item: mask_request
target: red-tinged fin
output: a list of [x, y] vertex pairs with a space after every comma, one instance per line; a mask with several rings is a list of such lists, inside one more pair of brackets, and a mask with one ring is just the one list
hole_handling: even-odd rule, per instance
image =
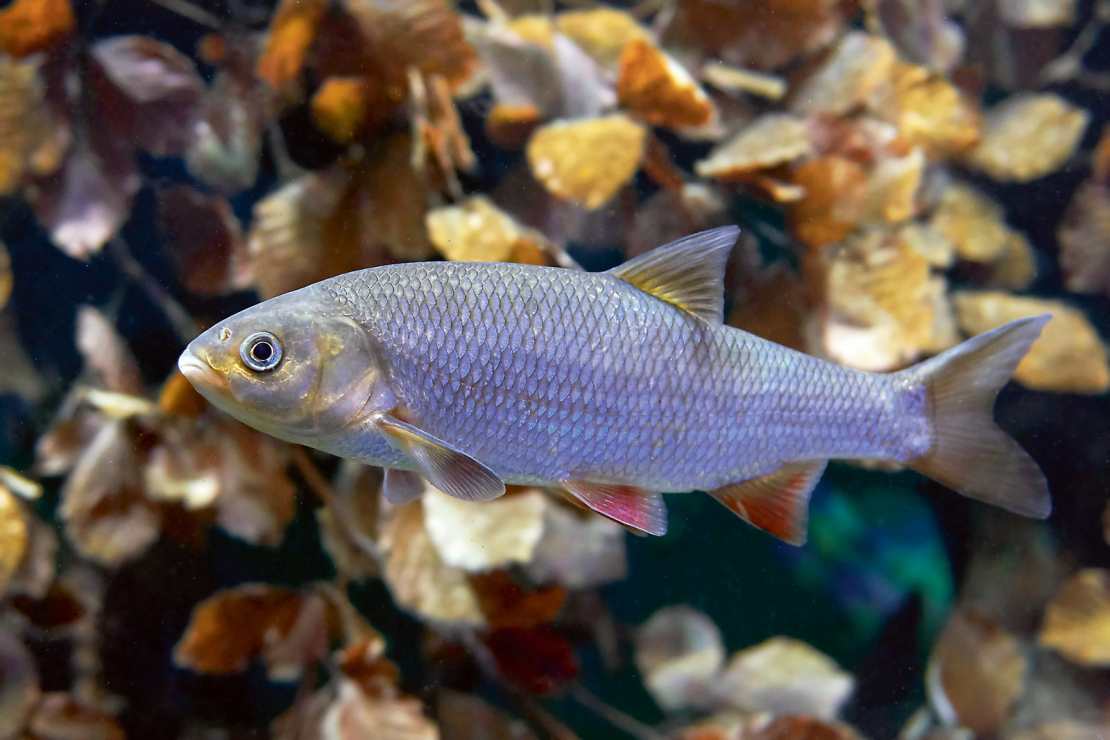
[[827, 460], [804, 460], [794, 462], [763, 476], [729, 485], [710, 492], [713, 497], [750, 524], [794, 545], [803, 545], [807, 541], [808, 507], [810, 496], [826, 467]]
[[391, 469], [386, 469], [384, 478], [383, 491], [385, 497], [391, 504], [399, 506], [409, 503], [419, 497], [424, 489], [424, 484], [419, 475], [410, 471]]
[[375, 415], [374, 423], [389, 443], [412, 460], [421, 475], [442, 492], [460, 499], [470, 501], [487, 501], [505, 494], [505, 485], [498, 475], [477, 460], [415, 427], [388, 414]]
[[664, 535], [667, 530], [667, 510], [661, 494], [630, 486], [564, 480], [559, 482], [569, 492], [591, 509], [629, 528], [653, 535]]
[[698, 233], [652, 250], [610, 270], [611, 274], [710, 323], [717, 324], [723, 323], [724, 289], [723, 283], [726, 262], [739, 234], [739, 227], [727, 226]]
[[932, 424], [932, 446], [928, 453], [910, 462], [910, 467], [966, 496], [995, 505], [1024, 516], [1044, 519], [1051, 513], [1051, 500], [1044, 474], [1029, 455], [993, 421], [993, 406], [999, 390], [1008, 382], [1017, 366], [1039, 336], [1051, 315], [1041, 315], [1021, 319], [974, 337], [951, 349], [904, 372], [925, 385]]

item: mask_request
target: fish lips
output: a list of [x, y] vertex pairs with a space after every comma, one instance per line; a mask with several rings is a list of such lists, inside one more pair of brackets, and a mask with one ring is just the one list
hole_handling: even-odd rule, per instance
[[198, 356], [188, 347], [180, 356], [178, 362], [179, 370], [202, 395], [207, 395], [206, 391], [218, 391], [227, 392], [229, 387], [227, 379], [213, 369], [207, 361]]

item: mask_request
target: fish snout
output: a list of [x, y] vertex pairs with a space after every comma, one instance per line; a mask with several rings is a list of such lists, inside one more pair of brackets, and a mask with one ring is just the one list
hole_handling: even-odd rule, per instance
[[229, 387], [226, 378], [215, 370], [207, 360], [202, 358], [190, 347], [184, 350], [178, 361], [178, 367], [181, 373], [200, 391], [207, 389], [215, 389], [227, 391]]

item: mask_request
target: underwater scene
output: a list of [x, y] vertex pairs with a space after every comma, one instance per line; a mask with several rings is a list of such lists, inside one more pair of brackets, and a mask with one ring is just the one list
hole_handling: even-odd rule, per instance
[[0, 0], [0, 740], [593, 740], [1110, 740], [1110, 0]]

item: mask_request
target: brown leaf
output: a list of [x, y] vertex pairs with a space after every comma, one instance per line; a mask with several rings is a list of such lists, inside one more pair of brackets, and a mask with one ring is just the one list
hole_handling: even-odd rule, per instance
[[285, 529], [294, 517], [296, 488], [287, 473], [289, 460], [287, 448], [272, 437], [260, 433], [237, 422], [225, 420], [219, 432], [218, 443], [224, 448], [219, 473], [220, 493], [216, 501], [217, 524], [230, 535], [255, 545], [276, 546], [281, 543]]
[[1075, 24], [1077, 0], [999, 0], [999, 16], [1002, 22], [1009, 26], [1017, 28], [1038, 28], [1067, 27]]
[[317, 125], [336, 141], [343, 144], [349, 144], [356, 138], [365, 122], [370, 101], [369, 81], [362, 77], [331, 77], [325, 81], [312, 98], [311, 105], [313, 119]]
[[106, 316], [94, 307], [86, 305], [78, 308], [76, 324], [76, 345], [95, 381], [105, 389], [113, 392], [138, 396], [143, 392], [141, 377], [137, 363], [123, 339]]
[[567, 640], [546, 627], [539, 626], [528, 629], [509, 628], [496, 631], [486, 636], [484, 642], [492, 654], [497, 666], [503, 677], [528, 693], [543, 695], [557, 693], [578, 676], [579, 667], [571, 645]]
[[697, 174], [726, 181], [739, 180], [755, 172], [790, 163], [812, 155], [814, 150], [809, 131], [802, 119], [783, 113], [770, 113], [759, 117], [726, 142], [714, 149], [707, 158], [696, 163], [695, 170]]
[[252, 75], [245, 79], [230, 68], [218, 72], [201, 102], [200, 114], [195, 126], [193, 139], [185, 153], [185, 161], [190, 173], [223, 195], [232, 195], [250, 187], [256, 182], [261, 151], [263, 129], [269, 118], [273, 101], [272, 89]]
[[478, 261], [511, 262], [524, 246], [529, 245], [539, 249], [543, 241], [542, 235], [524, 227], [494, 204], [484, 195], [476, 195], [456, 205], [433, 209], [426, 214], [425, 221], [431, 241], [444, 256], [453, 261]]
[[821, 113], [842, 116], [864, 103], [870, 94], [890, 77], [897, 59], [896, 52], [885, 39], [860, 32], [850, 32], [842, 38], [821, 65], [807, 76], [791, 93], [789, 106], [792, 112], [809, 115]]
[[206, 89], [191, 59], [170, 46], [142, 36], [118, 36], [96, 41], [89, 51], [107, 85], [94, 75], [90, 83], [99, 95], [97, 115], [102, 117], [112, 134], [158, 156], [171, 156], [183, 153], [193, 138], [195, 122], [199, 118], [201, 98]]
[[[379, 470], [351, 461], [342, 461], [335, 486], [335, 495], [343, 508], [329, 506], [321, 507], [316, 513], [320, 529], [321, 544], [338, 572], [355, 581], [361, 581], [379, 575], [380, 569], [377, 553], [378, 526], [380, 517], [382, 476]], [[351, 542], [350, 528], [369, 546], [361, 549]], [[345, 524], [340, 526], [340, 517]]]
[[537, 583], [558, 583], [572, 590], [620, 581], [626, 577], [628, 568], [623, 527], [608, 519], [590, 512], [581, 512], [549, 503], [545, 510], [543, 536], [536, 545], [532, 559], [523, 569]]
[[750, 736], [752, 740], [862, 740], [862, 737], [851, 728], [840, 723], [801, 716], [786, 716], [776, 718]]
[[1042, 177], [1055, 171], [1065, 163], [1079, 144], [1090, 120], [1090, 114], [1056, 95], [1047, 94], [1023, 94], [1010, 97], [987, 112], [983, 136], [979, 144], [969, 155], [968, 163], [999, 181], [1026, 182]]
[[425, 226], [425, 218], [428, 210], [427, 185], [413, 166], [411, 158], [412, 146], [411, 138], [406, 134], [393, 136], [383, 143], [376, 156], [370, 159], [356, 174], [357, 226], [361, 251], [356, 254], [357, 264], [351, 270], [379, 264], [383, 248], [398, 259], [409, 261], [428, 259], [435, 251]]
[[328, 709], [321, 726], [321, 740], [358, 740], [372, 737], [376, 740], [439, 740], [439, 731], [435, 724], [424, 715], [419, 701], [409, 697], [399, 698], [377, 699], [367, 696], [354, 681], [344, 679], [339, 682], [337, 697]]
[[201, 673], [228, 674], [244, 671], [251, 661], [262, 656], [292, 633], [305, 606], [306, 596], [298, 591], [261, 584], [246, 584], [217, 592], [195, 607], [188, 626], [174, 649], [175, 665]]
[[1096, 724], [1072, 720], [1059, 720], [1045, 723], [1019, 731], [1008, 736], [1008, 740], [1103, 740], [1109, 727], [1103, 723]]
[[679, 605], [659, 610], [638, 630], [635, 645], [635, 662], [647, 690], [664, 711], [671, 712], [689, 708], [705, 708], [712, 705], [713, 685], [717, 680], [725, 659], [725, 648], [719, 630], [708, 616], [692, 608]]
[[25, 515], [27, 523], [27, 541], [22, 560], [8, 582], [6, 593], [20, 595], [33, 599], [43, 599], [54, 580], [58, 543], [54, 528], [39, 519], [28, 511]]
[[4, 486], [0, 484], [0, 596], [5, 593], [10, 580], [19, 568], [26, 555], [29, 537], [27, 518], [15, 496]]
[[62, 489], [59, 516], [63, 520], [67, 537], [84, 555], [107, 566], [116, 566], [141, 555], [160, 535], [161, 517], [158, 509], [143, 496], [134, 439], [123, 421], [106, 421], [77, 460]]
[[470, 578], [481, 608], [491, 629], [521, 628], [527, 629], [553, 621], [562, 608], [567, 595], [566, 590], [559, 586], [534, 589], [527, 589], [515, 582], [508, 571], [500, 570], [486, 574], [475, 575]]
[[328, 7], [326, 0], [282, 0], [272, 18], [266, 47], [257, 64], [257, 74], [276, 88], [284, 87], [299, 76], [307, 52], [314, 39]]
[[480, 625], [485, 622], [476, 597], [464, 570], [445, 564], [434, 546], [425, 527], [423, 505], [418, 501], [392, 508], [386, 513], [381, 531], [380, 546], [384, 554], [383, 576], [396, 604], [428, 620], [469, 625]]
[[598, 209], [613, 197], [620, 188], [631, 179], [641, 164], [647, 131], [622, 114], [607, 117], [581, 121], [560, 121], [543, 126], [534, 133], [525, 151], [532, 174], [552, 194], [592, 211]]
[[948, 72], [960, 61], [964, 51], [965, 41], [963, 30], [957, 22], [946, 17], [947, 8], [941, 0], [865, 0], [861, 4], [867, 12], [868, 27], [878, 31], [900, 50], [903, 56], [913, 62], [927, 68]]
[[69, 694], [58, 692], [46, 693], [31, 717], [28, 728], [37, 740], [127, 740], [123, 729], [114, 717], [100, 709], [81, 704]]
[[342, 651], [339, 658], [339, 665], [345, 675], [355, 681], [366, 696], [375, 699], [395, 698], [399, 693], [397, 686], [399, 671], [396, 665], [382, 657], [386, 644], [380, 635], [361, 640]]
[[75, 17], [69, 0], [16, 0], [0, 12], [0, 50], [18, 59], [37, 52], [48, 51], [68, 38], [75, 26]]
[[71, 147], [59, 171], [42, 180], [32, 204], [38, 218], [48, 231], [54, 244], [71, 257], [85, 261], [117, 233], [130, 214], [132, 198], [139, 188], [141, 180], [131, 152], [120, 147], [117, 141], [96, 143], [80, 142]]
[[1066, 285], [1069, 291], [1083, 293], [1101, 292], [1110, 295], [1110, 184], [1092, 180], [1080, 185], [1073, 197], [1056, 232], [1060, 248], [1060, 263], [1066, 277]]
[[862, 214], [866, 193], [867, 175], [863, 167], [851, 160], [840, 156], [826, 156], [803, 164], [793, 173], [792, 184], [804, 189], [805, 197], [790, 206], [789, 216], [792, 230], [801, 241], [812, 248], [820, 248], [843, 239], [855, 228]]
[[852, 676], [841, 669], [832, 659], [803, 642], [785, 637], [775, 637], [755, 646], [738, 652], [732, 656], [723, 674], [718, 691], [721, 698], [734, 708], [750, 711], [762, 711], [777, 714], [803, 714], [826, 720], [834, 719], [854, 690], [855, 681]]
[[931, 706], [946, 724], [970, 728], [977, 734], [992, 735], [1004, 726], [1025, 684], [1027, 664], [1018, 642], [993, 619], [975, 610], [964, 610], [953, 615], [934, 648], [929, 665], [926, 684]]
[[13, 738], [20, 737], [20, 733], [38, 701], [40, 694], [38, 675], [34, 657], [21, 640], [4, 626], [0, 626], [0, 675], [3, 679], [0, 683], [0, 738]]
[[68, 144], [68, 127], [56, 120], [44, 103], [44, 86], [37, 61], [18, 62], [0, 53], [0, 195], [13, 194], [30, 175], [46, 175], [57, 169]]
[[685, 68], [648, 40], [634, 39], [626, 44], [621, 54], [617, 90], [620, 104], [653, 125], [676, 129], [711, 125], [717, 114], [713, 102]]
[[428, 536], [445, 564], [471, 572], [483, 572], [517, 563], [529, 563], [543, 533], [545, 508], [549, 505], [546, 495], [535, 489], [503, 497], [494, 501], [479, 503], [463, 501], [428, 487], [423, 496], [424, 524]]
[[199, 393], [191, 383], [179, 370], [175, 368], [165, 382], [160, 393], [158, 405], [162, 412], [169, 415], [195, 419], [201, 415], [208, 406], [207, 401]]
[[1102, 394], [1110, 388], [1110, 367], [1107, 360], [1107, 347], [1097, 331], [1082, 312], [1059, 301], [1025, 298], [997, 292], [959, 292], [953, 295], [960, 326], [969, 333], [975, 335], [1027, 316], [1050, 313], [1053, 317], [1016, 370], [1014, 379], [1029, 388], [1066, 393]]
[[525, 723], [494, 708], [477, 696], [444, 689], [437, 694], [436, 717], [443, 740], [537, 740], [535, 736]]
[[1092, 157], [1092, 177], [1098, 181], [1105, 182], [1110, 178], [1110, 124], [1104, 127]]
[[910, 144], [923, 147], [932, 159], [942, 159], [966, 152], [978, 143], [982, 126], [982, 118], [975, 103], [965, 93], [942, 77], [924, 67], [899, 65], [889, 88], [871, 102], [871, 107], [885, 120], [897, 126], [899, 136]]
[[932, 226], [939, 234], [953, 243], [958, 257], [967, 261], [985, 263], [997, 259], [1005, 248], [1009, 230], [1004, 221], [1001, 208], [986, 195], [968, 185], [954, 183], [945, 190], [931, 221]]
[[11, 295], [13, 287], [10, 259], [6, 246], [0, 240], [0, 311], [6, 306]]
[[207, 196], [188, 186], [178, 185], [161, 192], [159, 200], [159, 221], [169, 255], [177, 267], [179, 278], [186, 289], [201, 295], [216, 295], [248, 287], [250, 277], [248, 272], [249, 264], [241, 228], [227, 201], [223, 198]]
[[617, 71], [622, 52], [631, 41], [638, 40], [651, 42], [651, 34], [628, 13], [614, 8], [599, 7], [591, 9], [565, 12], [555, 15], [555, 27], [588, 54], [601, 67], [611, 71]]
[[1058, 651], [1069, 660], [1084, 666], [1110, 666], [1110, 573], [1104, 570], [1089, 568], [1081, 571], [1065, 581], [1046, 610], [1042, 627], [1038, 637], [1038, 644]]

